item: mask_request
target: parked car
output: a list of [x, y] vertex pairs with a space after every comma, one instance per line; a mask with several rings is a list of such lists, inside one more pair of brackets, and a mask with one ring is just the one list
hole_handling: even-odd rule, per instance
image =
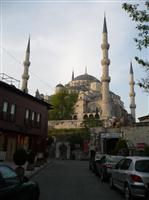
[[145, 199], [148, 197], [149, 199], [149, 157], [126, 157], [117, 163], [115, 167], [112, 171], [112, 173], [110, 179], [110, 184], [111, 188], [115, 187], [119, 189], [124, 192], [125, 199], [128, 200], [132, 199], [135, 197], [140, 197]]
[[104, 159], [106, 155], [104, 154], [100, 154], [95, 158], [94, 167], [94, 173], [98, 176], [100, 176], [99, 171], [99, 169], [104, 160]]
[[99, 152], [96, 152], [94, 157], [92, 157], [89, 161], [89, 169], [93, 171], [91, 172], [93, 172], [97, 175], [98, 174], [97, 169], [98, 162], [99, 164], [101, 159], [104, 155]]
[[27, 177], [25, 177], [21, 180], [13, 169], [6, 165], [0, 164], [0, 199], [3, 200], [39, 200], [39, 194], [40, 192], [38, 184], [36, 182], [30, 181], [29, 180]]
[[123, 158], [125, 157], [122, 156], [110, 155], [107, 155], [103, 156], [100, 162], [97, 167], [98, 173], [100, 175], [101, 179], [101, 181], [105, 181], [109, 179], [111, 175], [111, 172], [112, 170], [119, 161]]

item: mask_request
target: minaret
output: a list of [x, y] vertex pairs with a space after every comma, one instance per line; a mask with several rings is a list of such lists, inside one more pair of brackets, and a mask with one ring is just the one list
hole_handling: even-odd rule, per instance
[[135, 122], [135, 116], [136, 118], [135, 113], [136, 106], [135, 102], [135, 98], [134, 85], [135, 85], [133, 72], [132, 63], [131, 61], [130, 66], [130, 72], [129, 77], [130, 83], [129, 81], [130, 89], [130, 94], [129, 92], [130, 100], [130, 106], [131, 114]]
[[23, 63], [24, 67], [24, 71], [22, 77], [22, 85], [21, 90], [25, 92], [26, 93], [28, 93], [28, 89], [27, 86], [29, 77], [28, 73], [30, 64], [29, 57], [30, 59], [30, 38], [29, 36], [28, 43], [26, 51], [25, 61]]
[[74, 69], [72, 72], [72, 80], [74, 80]]
[[111, 114], [110, 97], [109, 86], [110, 80], [109, 71], [109, 67], [110, 61], [108, 57], [108, 52], [110, 44], [109, 46], [108, 41], [107, 27], [106, 22], [106, 17], [104, 16], [103, 32], [102, 35], [102, 43], [101, 47], [102, 49], [103, 59], [101, 60], [102, 68], [102, 74], [101, 78], [102, 88], [102, 119], [105, 120], [109, 120], [107, 119], [111, 118]]
[[87, 74], [87, 65], [85, 68], [85, 74]]

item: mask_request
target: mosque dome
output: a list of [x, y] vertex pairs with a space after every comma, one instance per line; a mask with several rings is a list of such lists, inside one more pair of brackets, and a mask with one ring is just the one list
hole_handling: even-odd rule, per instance
[[84, 80], [94, 82], [100, 82], [98, 79], [93, 76], [86, 73], [87, 74], [80, 75], [73, 79], [74, 80]]

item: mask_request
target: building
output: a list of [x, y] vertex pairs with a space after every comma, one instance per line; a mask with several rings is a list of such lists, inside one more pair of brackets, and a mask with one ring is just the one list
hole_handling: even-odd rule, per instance
[[[45, 151], [47, 135], [48, 135], [48, 110], [50, 109], [50, 105], [39, 98], [33, 96], [28, 93], [27, 82], [28, 84], [29, 74], [28, 76], [30, 61], [29, 63], [30, 47], [30, 37], [27, 46], [26, 55], [24, 63], [24, 72], [22, 76], [22, 85], [21, 90], [15, 87], [13, 83], [15, 79], [7, 76], [7, 77], [1, 79], [4, 81], [0, 81], [0, 140], [0, 160], [6, 159], [7, 160], [13, 160], [13, 155], [16, 149], [21, 147], [27, 150], [31, 149], [35, 152], [43, 152]], [[7, 84], [5, 81], [9, 79], [11, 84]]]
[[34, 97], [28, 94], [23, 92], [12, 85], [8, 85], [7, 83], [0, 81], [0, 94], [1, 92], [0, 101], [0, 151], [6, 152], [6, 160], [12, 160], [14, 152], [17, 148], [21, 147], [27, 150], [31, 149], [37, 152], [42, 152], [45, 147], [45, 144], [48, 130], [47, 126], [48, 120], [48, 110], [51, 106], [45, 102]]
[[[72, 78], [70, 82], [66, 85], [58, 84], [55, 89], [55, 93], [59, 92], [65, 88], [70, 92], [74, 92], [78, 93], [78, 99], [74, 107], [74, 113], [72, 116], [72, 120], [78, 120], [77, 127], [85, 119], [98, 119], [102, 121], [106, 127], [113, 125], [113, 123], [119, 123], [125, 125], [135, 122], [135, 112], [136, 104], [135, 106], [134, 77], [133, 72], [132, 63], [130, 63], [130, 70], [129, 74], [130, 80], [129, 85], [130, 83], [130, 94], [128, 93], [130, 97], [130, 109], [131, 113], [129, 113], [125, 110], [124, 103], [121, 99], [120, 96], [111, 91], [110, 90], [110, 81], [111, 79], [109, 75], [109, 70], [110, 60], [108, 57], [108, 51], [110, 46], [108, 42], [108, 35], [106, 22], [106, 18], [104, 17], [103, 29], [102, 38], [102, 42], [101, 46], [103, 54], [103, 58], [101, 61], [102, 70], [102, 74], [101, 79], [95, 77], [87, 73], [87, 68], [85, 69], [85, 73], [81, 75], [74, 77], [74, 70], [72, 73]], [[52, 126], [55, 123], [51, 121], [48, 123]], [[76, 122], [72, 121], [75, 127], [76, 129]], [[58, 121], [57, 124], [58, 126]], [[66, 127], [66, 122], [65, 125]]]

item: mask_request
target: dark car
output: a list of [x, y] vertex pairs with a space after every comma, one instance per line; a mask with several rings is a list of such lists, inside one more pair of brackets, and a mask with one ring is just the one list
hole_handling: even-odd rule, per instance
[[122, 156], [110, 155], [106, 155], [102, 157], [99, 164], [97, 165], [97, 169], [98, 173], [101, 178], [101, 181], [105, 181], [109, 179], [111, 175], [111, 171], [119, 161], [123, 158], [125, 157]]
[[0, 200], [39, 200], [39, 187], [37, 183], [32, 181], [29, 181], [27, 177], [22, 178], [22, 180], [18, 177], [16, 173], [13, 169], [6, 165], [0, 165]]

